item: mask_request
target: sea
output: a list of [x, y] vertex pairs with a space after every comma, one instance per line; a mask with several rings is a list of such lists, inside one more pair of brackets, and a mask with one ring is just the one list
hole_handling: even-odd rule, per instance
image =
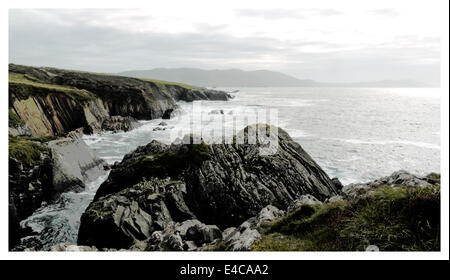
[[[440, 172], [440, 88], [349, 88], [249, 87], [247, 88], [217, 88], [230, 92], [235, 97], [228, 101], [198, 101], [191, 103], [179, 102], [179, 109], [174, 112], [174, 116], [169, 120], [156, 119], [148, 121], [140, 121], [140, 126], [132, 131], [126, 132], [86, 135], [82, 138], [100, 157], [110, 164], [121, 160], [124, 155], [132, 151], [137, 147], [156, 140], [169, 144], [174, 141], [179, 141], [188, 133], [200, 134], [208, 144], [231, 136], [249, 124], [258, 123], [270, 123], [286, 131], [324, 170], [331, 177], [337, 177], [344, 184], [370, 181], [388, 175], [400, 169], [422, 176], [432, 172]], [[87, 183], [86, 191], [79, 193], [64, 193], [56, 203], [43, 206], [21, 223], [22, 227], [30, 227], [34, 233], [22, 239], [20, 248], [33, 247], [39, 250], [47, 250], [56, 244], [63, 242], [76, 243], [81, 215], [92, 200], [97, 189], [108, 176], [107, 172], [95, 180]]]

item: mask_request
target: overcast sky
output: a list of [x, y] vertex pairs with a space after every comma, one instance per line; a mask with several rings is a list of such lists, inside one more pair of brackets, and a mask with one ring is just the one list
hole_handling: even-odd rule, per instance
[[9, 13], [9, 59], [11, 63], [42, 66], [50, 66], [99, 72], [116, 72], [128, 70], [141, 70], [162, 67], [170, 68], [187, 67], [207, 69], [222, 69], [237, 68], [245, 70], [264, 69], [283, 72], [301, 79], [312, 79], [325, 82], [356, 82], [389, 79], [409, 79], [434, 84], [439, 82], [441, 25], [445, 22], [439, 16], [439, 1], [410, 1], [406, 2], [388, 1], [331, 1], [321, 7], [302, 1], [302, 6], [290, 6], [275, 0], [266, 5], [233, 5], [223, 1], [209, 1], [195, 5], [189, 0], [177, 4], [155, 5], [148, 9], [73, 9], [69, 10], [45, 9], [12, 9]]

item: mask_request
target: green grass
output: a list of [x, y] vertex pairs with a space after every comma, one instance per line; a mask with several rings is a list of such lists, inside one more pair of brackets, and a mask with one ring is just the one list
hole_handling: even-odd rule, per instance
[[14, 110], [10, 109], [9, 110], [9, 117], [8, 126], [11, 127], [17, 127], [25, 125], [25, 123], [17, 114]]
[[17, 137], [9, 136], [8, 154], [10, 158], [13, 158], [24, 164], [30, 165], [41, 159], [42, 152], [49, 151], [49, 148], [41, 144], [44, 140], [36, 142], [29, 139]]
[[200, 144], [193, 144], [182, 146], [186, 149], [176, 153], [167, 151], [149, 156], [143, 156], [137, 159], [132, 165], [133, 168], [140, 170], [138, 174], [147, 174], [161, 178], [169, 176], [174, 178], [179, 176], [181, 171], [188, 165], [201, 165], [203, 161], [211, 159], [207, 145], [203, 142]]
[[253, 245], [253, 250], [260, 251], [363, 251], [370, 245], [377, 245], [381, 251], [437, 251], [440, 247], [440, 192], [439, 187], [420, 188], [404, 187], [395, 188], [387, 187], [382, 187], [372, 195], [350, 202], [321, 205], [304, 205], [294, 211], [286, 217], [261, 227], [262, 239]]
[[21, 139], [26, 140], [37, 142], [44, 143], [58, 139], [58, 137], [56, 136], [43, 136], [41, 137], [21, 137]]
[[164, 80], [147, 79], [141, 78], [141, 80], [149, 82], [152, 82], [158, 85], [159, 86], [165, 86], [167, 85], [178, 86], [191, 90], [191, 89], [195, 89], [196, 87], [182, 83], [175, 82], [163, 81]]
[[94, 99], [95, 96], [87, 90], [73, 88], [57, 85], [45, 83], [30, 75], [26, 74], [13, 73], [9, 73], [9, 87], [16, 85], [21, 86], [20, 90], [15, 91], [19, 97], [26, 98], [33, 94], [40, 93], [34, 89], [36, 88], [40, 89], [47, 94], [63, 94], [74, 100], [81, 102], [85, 102]]
[[[136, 78], [138, 79], [149, 82], [153, 82], [159, 86], [172, 85], [179, 86], [188, 89], [195, 89], [196, 87], [187, 84], [175, 82], [166, 81], [162, 80], [152, 79], [140, 78]], [[74, 70], [62, 69], [51, 67], [45, 67], [45, 69], [51, 70], [55, 70], [68, 72], [72, 72], [86, 74], [104, 76], [108, 76], [127, 77], [113, 74], [100, 73], [96, 72], [91, 72], [79, 70]]]

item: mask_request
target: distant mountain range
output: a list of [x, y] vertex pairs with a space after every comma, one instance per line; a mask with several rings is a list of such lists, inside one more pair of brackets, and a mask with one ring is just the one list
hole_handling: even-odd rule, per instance
[[115, 73], [122, 76], [155, 79], [189, 84], [191, 85], [209, 87], [242, 87], [246, 86], [269, 87], [363, 87], [429, 87], [429, 85], [410, 80], [388, 80], [369, 82], [347, 83], [325, 83], [307, 79], [300, 79], [278, 72], [264, 70], [250, 71], [245, 71], [237, 69], [221, 70], [205, 70], [193, 68], [157, 68], [150, 70], [134, 70]]

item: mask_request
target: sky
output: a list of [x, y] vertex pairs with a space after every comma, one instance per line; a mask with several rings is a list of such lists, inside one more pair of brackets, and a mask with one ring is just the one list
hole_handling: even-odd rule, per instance
[[387, 1], [300, 1], [287, 1], [182, 1], [174, 3], [168, 0], [142, 9], [9, 9], [9, 63], [112, 73], [129, 70], [143, 70], [155, 68], [175, 68], [186, 67], [206, 69], [219, 69], [266, 70], [279, 71], [301, 79], [311, 79], [323, 82], [357, 82], [407, 79], [434, 85], [440, 82], [440, 41], [441, 29], [445, 21], [441, 16], [440, 1], [433, 0]]

